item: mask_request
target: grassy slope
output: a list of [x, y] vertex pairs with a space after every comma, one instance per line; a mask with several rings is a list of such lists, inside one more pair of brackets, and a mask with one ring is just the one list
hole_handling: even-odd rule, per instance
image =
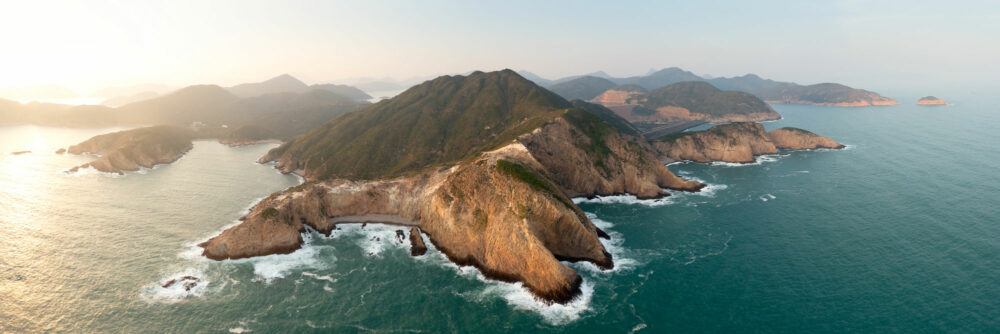
[[756, 97], [747, 93], [732, 91], [722, 91], [705, 82], [681, 82], [651, 91], [646, 96], [648, 100], [643, 106], [652, 109], [667, 106], [673, 106], [682, 107], [694, 113], [704, 114], [717, 117], [734, 114], [748, 114], [758, 112], [762, 113], [773, 112], [770, 106]]
[[294, 139], [271, 152], [270, 156], [281, 156], [306, 163], [307, 172], [319, 178], [332, 178], [373, 179], [397, 176], [474, 156], [480, 152], [498, 147], [566, 112], [572, 105], [567, 101], [508, 70], [488, 73], [476, 72], [468, 76], [443, 76], [414, 87], [396, 97], [355, 112], [342, 115]]

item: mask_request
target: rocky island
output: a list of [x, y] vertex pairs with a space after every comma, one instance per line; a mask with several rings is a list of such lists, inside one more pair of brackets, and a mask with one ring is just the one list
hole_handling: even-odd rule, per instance
[[936, 97], [932, 96], [926, 96], [919, 99], [916, 104], [918, 105], [931, 106], [937, 106], [945, 105], [949, 104], [945, 101]]
[[156, 165], [172, 163], [181, 157], [193, 147], [192, 140], [195, 135], [191, 130], [169, 126], [155, 126], [111, 133], [96, 136], [79, 144], [71, 146], [67, 149], [68, 153], [77, 155], [86, 154], [95, 154], [101, 156], [92, 162], [71, 168], [68, 172], [73, 173], [82, 168], [92, 167], [101, 172], [122, 174], [126, 171], [137, 171], [140, 167], [151, 168]]

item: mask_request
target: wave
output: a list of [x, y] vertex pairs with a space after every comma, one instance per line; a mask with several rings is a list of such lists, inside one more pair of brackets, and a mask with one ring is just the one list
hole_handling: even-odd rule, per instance
[[708, 164], [712, 166], [737, 167], [759, 165], [760, 165], [766, 162], [774, 162], [785, 156], [787, 156], [783, 154], [766, 154], [754, 157], [754, 162], [746, 163], [739, 163], [718, 161], [714, 161]]
[[635, 195], [624, 195], [598, 196], [590, 198], [581, 197], [572, 198], [573, 204], [588, 203], [613, 204], [634, 204], [643, 205], [651, 207], [655, 207], [672, 204], [674, 203], [671, 197], [666, 197], [655, 199], [638, 199]]
[[[199, 297], [205, 294], [211, 282], [202, 270], [197, 268], [186, 268], [182, 270], [171, 272], [163, 276], [155, 282], [141, 288], [140, 293], [141, 297], [149, 302], [160, 302], [173, 303], [181, 301], [188, 297], [192, 296]], [[198, 280], [187, 280], [186, 277], [193, 277]], [[193, 282], [193, 286], [186, 285], [187, 282]]]

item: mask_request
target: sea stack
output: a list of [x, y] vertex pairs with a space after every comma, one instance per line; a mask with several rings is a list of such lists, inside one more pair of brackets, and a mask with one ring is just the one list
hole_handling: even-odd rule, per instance
[[919, 99], [916, 104], [918, 105], [933, 106], [937, 106], [945, 105], [949, 104], [945, 101], [936, 97], [932, 96], [926, 96]]

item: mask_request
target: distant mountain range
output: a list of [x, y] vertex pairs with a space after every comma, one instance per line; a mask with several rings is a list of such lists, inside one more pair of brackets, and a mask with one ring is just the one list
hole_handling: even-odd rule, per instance
[[216, 85], [200, 85], [190, 86], [162, 95], [150, 92], [117, 99], [114, 104], [122, 104], [117, 108], [99, 105], [84, 105], [78, 106], [47, 103], [29, 103], [25, 104], [0, 99], [0, 123], [28, 123], [55, 126], [91, 127], [141, 125], [160, 125], [195, 126], [221, 133], [249, 125], [261, 128], [261, 132], [244, 130], [236, 133], [270, 133], [277, 139], [286, 139], [303, 132], [342, 113], [355, 110], [369, 104], [365, 99], [371, 97], [354, 87], [335, 85], [307, 85], [290, 76], [284, 75], [264, 82], [239, 85], [227, 89]]
[[603, 72], [597, 72], [587, 75], [575, 76], [554, 80], [545, 79], [529, 72], [522, 72], [534, 81], [568, 98], [576, 98], [591, 100], [610, 88], [608, 84], [619, 85], [629, 84], [642, 87], [647, 90], [652, 90], [676, 83], [690, 81], [707, 82], [722, 90], [740, 91], [752, 94], [769, 103], [784, 103], [822, 105], [847, 107], [868, 106], [885, 106], [899, 104], [894, 100], [873, 92], [833, 83], [825, 83], [810, 85], [801, 85], [789, 82], [781, 82], [762, 78], [752, 74], [730, 78], [704, 78], [679, 68], [673, 67], [653, 72], [646, 75], [621, 78], [612, 77]]

